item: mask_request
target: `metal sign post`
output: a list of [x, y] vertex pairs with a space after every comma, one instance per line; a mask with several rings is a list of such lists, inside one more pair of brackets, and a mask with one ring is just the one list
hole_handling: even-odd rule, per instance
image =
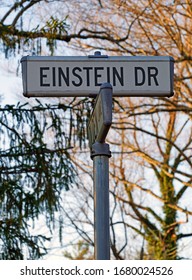
[[[88, 125], [88, 135], [94, 169], [94, 187], [95, 251], [95, 259], [104, 260], [110, 259], [109, 211], [109, 158], [111, 155], [109, 145], [104, 142], [112, 122], [112, 88], [114, 97], [132, 96], [167, 97], [172, 97], [173, 91], [174, 61], [172, 57], [166, 56], [132, 56], [118, 56], [110, 57], [99, 52], [95, 52], [95, 54], [87, 57], [66, 57], [62, 56], [50, 57], [26, 56], [21, 59], [22, 69], [23, 91], [24, 96], [29, 97], [81, 97], [85, 96], [94, 97], [97, 95], [96, 103]], [[105, 80], [107, 83], [102, 84]], [[98, 95], [99, 87], [100, 91]]]
[[109, 130], [110, 126], [112, 122], [112, 86], [108, 83], [106, 83], [101, 86], [99, 95], [98, 95], [94, 109], [88, 125], [88, 134], [91, 151], [91, 157], [93, 160], [94, 188], [94, 226], [95, 224], [94, 232], [95, 254], [95, 260], [110, 260], [110, 244], [109, 221], [109, 157], [111, 157], [111, 153], [109, 147], [109, 145], [105, 143], [105, 139]]
[[95, 259], [98, 260], [110, 260], [110, 244], [109, 221], [109, 157], [112, 155], [109, 149], [109, 145], [105, 143], [96, 143], [93, 145], [91, 157], [93, 160], [94, 196], [94, 229]]

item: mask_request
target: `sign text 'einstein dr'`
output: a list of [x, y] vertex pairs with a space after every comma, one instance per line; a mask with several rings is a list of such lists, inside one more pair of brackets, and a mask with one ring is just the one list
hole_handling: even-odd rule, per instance
[[22, 66], [23, 86], [24, 95], [28, 97], [51, 97], [74, 96], [95, 96], [99, 91], [100, 85], [106, 82], [111, 84], [113, 88], [113, 96], [173, 96], [173, 59], [170, 57], [139, 57], [119, 56], [99, 58], [97, 57], [62, 57], [26, 56], [21, 59]]

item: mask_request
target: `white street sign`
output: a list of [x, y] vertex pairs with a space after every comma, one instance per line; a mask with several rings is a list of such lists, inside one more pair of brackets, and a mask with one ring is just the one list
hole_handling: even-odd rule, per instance
[[83, 56], [77, 57], [73, 56], [69, 57], [60, 56], [52, 56], [48, 57], [42, 56], [26, 56], [21, 59], [22, 66], [23, 88], [23, 92], [26, 97], [41, 97], [84, 96], [94, 96], [98, 94], [101, 84], [107, 82], [111, 84], [113, 88], [113, 96], [150, 96], [154, 97], [159, 96], [173, 96], [173, 77], [174, 61], [172, 57], [160, 56], [133, 57], [127, 56], [117, 56], [111, 57], [99, 55], [92, 56], [84, 57]]
[[90, 147], [96, 142], [102, 143], [104, 142], [110, 127], [112, 123], [112, 86], [108, 83], [103, 83], [101, 87], [100, 91], [95, 102], [95, 106], [94, 108], [87, 127], [89, 143]]

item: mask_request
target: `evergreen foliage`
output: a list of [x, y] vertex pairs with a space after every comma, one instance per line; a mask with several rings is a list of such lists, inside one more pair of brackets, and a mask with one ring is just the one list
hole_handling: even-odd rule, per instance
[[[134, 258], [139, 254], [130, 254], [135, 244], [141, 247], [139, 259], [180, 259], [179, 241], [192, 237], [190, 221], [192, 214], [191, 206], [185, 202], [191, 192], [192, 182], [191, 172], [192, 168], [191, 154], [192, 146], [192, 121], [191, 75], [192, 59], [191, 45], [192, 11], [190, 1], [174, 0], [127, 1], [111, 0], [106, 1], [88, 0], [81, 1], [61, 0], [2, 0], [0, 6], [4, 13], [0, 19], [0, 50], [4, 52], [7, 58], [18, 52], [41, 55], [47, 45], [51, 55], [60, 41], [63, 49], [68, 46], [84, 52], [96, 49], [104, 50], [109, 55], [173, 56], [175, 61], [174, 86], [175, 95], [171, 98], [123, 98], [114, 101], [114, 117], [110, 142], [115, 152], [110, 162], [112, 209], [110, 218], [111, 236], [111, 254], [116, 259]], [[87, 257], [89, 246], [93, 246], [92, 231], [87, 232], [85, 225], [94, 226], [89, 214], [93, 206], [92, 185], [83, 183], [86, 174], [92, 181], [92, 172], [88, 161], [71, 150], [73, 146], [86, 148], [86, 122], [92, 107], [92, 102], [85, 99], [75, 99], [65, 105], [44, 105], [40, 103], [32, 108], [27, 104], [14, 106], [8, 105], [0, 109], [0, 249], [2, 259], [40, 258], [46, 251], [45, 240], [49, 237], [31, 234], [30, 225], [37, 222], [39, 217], [44, 216], [50, 231], [54, 225], [56, 212], [61, 211], [62, 193], [75, 184], [79, 191], [73, 190], [75, 200], [64, 209], [65, 219], [60, 219], [60, 235], [62, 236], [62, 224], [72, 227], [80, 239], [77, 249], [77, 254], [65, 253], [70, 258]], [[83, 180], [77, 182], [77, 173]], [[120, 227], [122, 235], [120, 240], [118, 224]], [[38, 21], [34, 21], [34, 10]], [[187, 228], [182, 228], [183, 223]]]
[[[50, 230], [53, 227], [55, 219], [55, 213], [61, 210], [61, 197], [62, 191], [65, 191], [72, 187], [76, 180], [76, 169], [70, 160], [71, 144], [79, 140], [81, 146], [83, 141], [82, 135], [84, 132], [81, 127], [85, 127], [84, 123], [83, 115], [77, 114], [72, 112], [72, 106], [65, 106], [61, 104], [55, 105], [43, 105], [38, 101], [37, 106], [31, 107], [27, 104], [18, 104], [15, 106], [10, 105], [0, 108], [0, 213], [0, 259], [23, 259], [27, 257], [31, 259], [37, 259], [47, 252], [43, 242], [49, 239], [45, 236], [38, 235], [32, 236], [29, 229], [31, 223], [36, 221], [44, 214], [47, 226]], [[75, 137], [76, 125], [80, 126], [79, 133]]]

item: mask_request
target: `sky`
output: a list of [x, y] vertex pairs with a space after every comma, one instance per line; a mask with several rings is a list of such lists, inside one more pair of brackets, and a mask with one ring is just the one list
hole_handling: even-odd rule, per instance
[[[2, 96], [2, 99], [0, 101], [0, 106], [6, 105], [7, 104], [11, 105], [13, 104], [17, 104], [19, 101], [23, 103], [28, 102], [33, 102], [32, 99], [28, 99], [22, 96], [22, 90], [21, 67], [20, 63], [21, 55], [7, 59], [5, 59], [4, 54], [0, 54], [0, 96]], [[51, 247], [54, 248], [52, 252], [46, 256], [46, 259], [63, 259], [62, 252], [64, 250], [59, 248], [59, 244], [57, 236], [58, 235], [57, 228], [54, 233], [53, 239], [51, 243]], [[43, 232], [47, 231], [47, 228], [43, 229], [41, 225], [44, 223], [40, 220], [38, 224], [34, 229], [34, 231], [43, 231]], [[64, 242], [67, 243], [67, 231], [64, 237]], [[191, 244], [191, 240], [186, 240], [186, 245], [188, 242], [190, 246]], [[64, 55], [67, 55], [68, 50], [64, 50]], [[190, 226], [184, 224], [183, 227], [188, 227]], [[189, 247], [188, 251], [191, 250], [189, 245]], [[191, 259], [192, 257], [192, 252], [191, 254]], [[187, 253], [190, 255], [190, 252]], [[188, 229], [185, 230], [188, 231]], [[49, 234], [48, 231], [47, 234]]]
[[[12, 57], [9, 59], [5, 59], [3, 53], [0, 57], [0, 94], [1, 98], [0, 102], [0, 106], [16, 104], [19, 102], [25, 103], [26, 102], [32, 101], [32, 99], [29, 99], [23, 96], [22, 91], [22, 81], [21, 66], [20, 62], [21, 56]], [[62, 248], [59, 247], [60, 245], [58, 238], [58, 229], [57, 227], [53, 233], [53, 238], [50, 244], [50, 247], [53, 248], [50, 252], [45, 258], [46, 260], [53, 259], [63, 259], [63, 255], [62, 252], [66, 249], [65, 245], [70, 241], [70, 235], [72, 234], [66, 231], [64, 234], [64, 247]], [[185, 253], [188, 257], [192, 258], [192, 252], [191, 245], [192, 243], [191, 238], [186, 240], [182, 241], [181, 248], [185, 247]], [[43, 231], [43, 232], [47, 231], [47, 234], [51, 234], [45, 229], [40, 225], [44, 223], [40, 221], [39, 226], [35, 227], [33, 231]], [[190, 232], [189, 231], [190, 224], [185, 224], [181, 227], [186, 228], [186, 232]]]
[[[1, 62], [0, 63], [0, 95], [2, 99], [1, 100], [1, 105], [10, 104], [15, 104], [19, 101], [23, 100], [25, 103], [22, 93], [22, 85], [21, 70], [20, 65], [19, 58], [13, 58], [9, 60], [2, 57], [4, 56], [2, 54], [0, 57]], [[19, 65], [19, 72], [17, 75], [17, 68]]]

